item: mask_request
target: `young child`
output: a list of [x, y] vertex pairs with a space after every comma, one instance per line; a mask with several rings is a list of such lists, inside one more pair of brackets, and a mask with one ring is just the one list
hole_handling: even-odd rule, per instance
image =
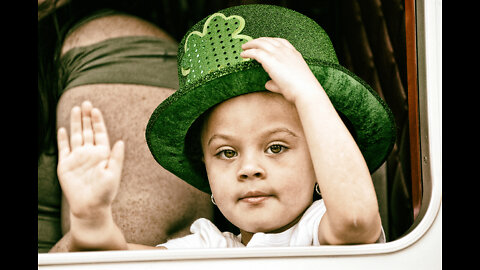
[[[281, 7], [262, 5], [245, 5], [222, 10], [197, 23], [180, 43], [179, 58], [180, 89], [160, 105], [151, 116], [146, 133], [147, 142], [154, 157], [164, 167], [198, 189], [212, 194], [212, 201], [227, 219], [241, 231], [239, 235], [220, 231], [209, 220], [199, 219], [191, 225], [191, 235], [171, 240], [157, 247], [171, 249], [177, 248], [334, 245], [385, 242], [377, 202], [370, 173], [384, 161], [393, 144], [395, 132], [391, 112], [364, 82], [338, 65], [328, 37], [313, 21], [298, 13]], [[111, 208], [121, 177], [124, 144], [120, 141], [115, 143], [111, 150], [101, 112], [86, 101], [80, 107], [72, 108], [70, 143], [65, 128], [58, 130], [59, 161], [57, 174], [70, 206], [72, 250], [92, 250], [154, 248], [128, 243], [112, 218]], [[338, 112], [351, 122], [353, 137]], [[313, 193], [321, 191], [322, 199], [313, 202]], [[285, 30], [284, 38], [265, 36], [273, 36]], [[231, 47], [229, 51], [220, 51], [225, 46]], [[299, 30], [291, 30], [294, 24]]]

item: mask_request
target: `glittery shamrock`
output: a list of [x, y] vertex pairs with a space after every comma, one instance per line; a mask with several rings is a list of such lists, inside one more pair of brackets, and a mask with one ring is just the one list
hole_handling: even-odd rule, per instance
[[206, 21], [203, 28], [203, 32], [195, 31], [191, 32], [187, 37], [185, 43], [185, 52], [181, 64], [181, 71], [183, 76], [187, 76], [187, 82], [198, 79], [213, 71], [221, 69], [235, 64], [239, 62], [251, 60], [240, 57], [241, 45], [252, 39], [250, 36], [238, 34], [244, 29], [245, 22], [242, 17], [235, 15], [227, 17], [221, 13], [214, 13]]

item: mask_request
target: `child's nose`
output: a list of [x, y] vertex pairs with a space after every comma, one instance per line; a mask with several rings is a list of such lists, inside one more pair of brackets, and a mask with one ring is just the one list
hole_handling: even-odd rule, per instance
[[258, 160], [253, 159], [249, 159], [242, 162], [240, 169], [239, 167], [239, 170], [237, 176], [239, 180], [245, 180], [264, 179], [266, 176], [266, 172], [263, 168]]

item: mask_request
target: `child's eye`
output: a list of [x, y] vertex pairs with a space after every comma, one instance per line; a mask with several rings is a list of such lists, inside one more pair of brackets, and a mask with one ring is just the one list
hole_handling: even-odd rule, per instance
[[217, 156], [220, 156], [222, 158], [230, 159], [236, 156], [237, 155], [236, 151], [230, 149], [226, 149], [224, 150], [223, 150], [217, 153]]
[[267, 153], [272, 154], [278, 154], [282, 152], [288, 148], [282, 145], [276, 144], [273, 145], [269, 146], [267, 150]]

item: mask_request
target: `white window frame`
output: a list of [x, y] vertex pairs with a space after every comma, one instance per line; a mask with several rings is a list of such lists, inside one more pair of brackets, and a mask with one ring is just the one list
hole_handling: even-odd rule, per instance
[[423, 190], [422, 205], [418, 217], [408, 232], [401, 238], [382, 244], [283, 248], [260, 248], [248, 249], [244, 248], [222, 249], [118, 251], [84, 252], [38, 254], [38, 269], [148, 269], [164, 267], [179, 269], [237, 269], [252, 266], [256, 268], [289, 269], [327, 268], [342, 269], [441, 269], [442, 247], [442, 0], [437, 0], [416, 1], [417, 52], [420, 125]]

